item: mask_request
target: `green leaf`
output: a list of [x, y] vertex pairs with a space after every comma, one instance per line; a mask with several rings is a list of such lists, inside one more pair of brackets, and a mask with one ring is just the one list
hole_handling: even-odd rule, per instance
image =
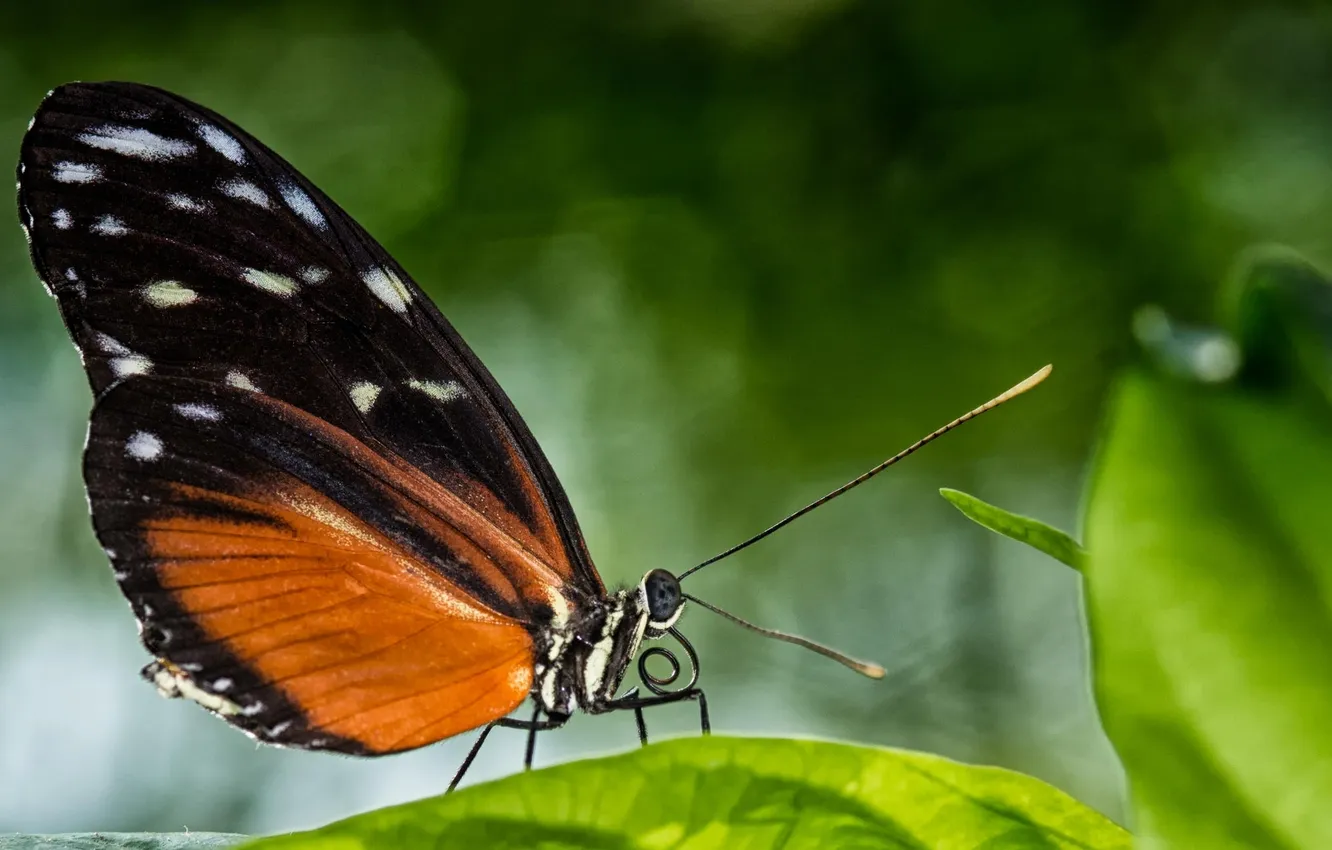
[[218, 850], [235, 847], [247, 840], [248, 836], [233, 834], [200, 832], [196, 833], [80, 833], [41, 835], [0, 835], [0, 850]]
[[1271, 386], [1305, 385], [1314, 387], [1324, 402], [1332, 401], [1332, 282], [1308, 261], [1289, 249], [1270, 246], [1248, 251], [1237, 264], [1223, 300], [1223, 309], [1242, 349], [1245, 362], [1244, 377], [1252, 384]]
[[940, 494], [966, 516], [986, 528], [1030, 546], [1081, 572], [1085, 562], [1086, 552], [1071, 536], [1040, 521], [1006, 511], [963, 492], [948, 488], [940, 488]]
[[1110, 821], [1042, 782], [1007, 770], [963, 765], [937, 756], [813, 741], [709, 737], [668, 741], [626, 754], [539, 770], [443, 796], [354, 817], [315, 831], [261, 840], [246, 847], [261, 850], [384, 848], [394, 850], [433, 848], [715, 848], [936, 848], [1079, 848], [1129, 848], [1129, 835]]
[[1231, 389], [1219, 392], [1134, 374], [1117, 389], [1097, 467], [1088, 513], [1089, 564], [1086, 575], [1097, 687], [1105, 725], [1127, 768], [1142, 836], [1175, 848], [1324, 848], [1332, 845], [1332, 618], [1332, 523], [1328, 519], [1328, 489], [1332, 480], [1332, 432], [1321, 408]]

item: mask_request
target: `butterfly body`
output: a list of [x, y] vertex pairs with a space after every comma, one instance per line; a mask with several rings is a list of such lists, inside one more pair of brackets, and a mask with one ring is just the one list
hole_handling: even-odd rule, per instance
[[616, 694], [643, 641], [670, 630], [682, 604], [677, 585], [673, 610], [664, 608], [660, 570], [628, 590], [608, 592], [594, 567], [563, 489], [532, 434], [493, 377], [405, 271], [338, 206], [271, 150], [219, 115], [160, 89], [128, 83], [76, 83], [57, 88], [45, 99], [24, 139], [18, 171], [20, 213], [35, 265], [79, 350], [95, 397], [83, 465], [95, 529], [154, 658], [143, 674], [168, 696], [189, 698], [265, 743], [365, 755], [396, 753], [501, 721], [529, 696], [555, 725], [576, 709], [599, 713], [651, 702]]
[[580, 706], [594, 714], [611, 700], [643, 636], [646, 619], [641, 613], [637, 590], [616, 592], [602, 604], [594, 604], [590, 610], [580, 612], [576, 621], [552, 625], [541, 635], [536, 652], [534, 695], [545, 710], [552, 715], [567, 715]]

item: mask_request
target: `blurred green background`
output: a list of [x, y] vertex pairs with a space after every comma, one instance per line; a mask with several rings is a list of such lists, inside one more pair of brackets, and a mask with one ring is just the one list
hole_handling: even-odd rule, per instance
[[[129, 79], [167, 87], [229, 116], [287, 157], [373, 232], [433, 296], [514, 398], [563, 478], [604, 577], [630, 583], [652, 566], [680, 570], [752, 533], [1047, 363], [1057, 366], [1048, 384], [758, 546], [691, 579], [691, 591], [764, 624], [800, 632], [886, 664], [890, 676], [878, 683], [692, 610], [683, 624], [698, 646], [718, 730], [827, 736], [923, 749], [1034, 773], [1114, 817], [1124, 817], [1122, 775], [1091, 705], [1076, 575], [970, 524], [934, 494], [949, 485], [1070, 528], [1107, 381], [1131, 354], [1130, 317], [1145, 302], [1204, 324], [1237, 253], [1255, 242], [1280, 241], [1327, 265], [1332, 201], [1332, 18], [1325, 3], [1028, 2], [1024, 5], [860, 0], [651, 0], [623, 3], [304, 3], [9, 5], [0, 14], [0, 147], [16, 160], [20, 136], [45, 90], [71, 79]], [[30, 266], [15, 214], [0, 239], [0, 831], [161, 829], [268, 831], [298, 827], [443, 790], [470, 739], [376, 762], [263, 749], [192, 707], [162, 700], [136, 674], [146, 657], [90, 529], [77, 466], [90, 400], [75, 353]], [[632, 747], [631, 717], [579, 718], [539, 744], [541, 763]], [[470, 778], [509, 774], [521, 764], [521, 734], [496, 733]], [[653, 734], [693, 734], [697, 715], [681, 706], [649, 714]]]

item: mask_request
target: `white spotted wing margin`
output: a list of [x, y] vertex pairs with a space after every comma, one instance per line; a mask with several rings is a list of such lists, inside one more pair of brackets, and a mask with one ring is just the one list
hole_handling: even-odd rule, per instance
[[[22, 144], [18, 173], [20, 215], [37, 272], [54, 295], [98, 397], [118, 382], [148, 377], [189, 379], [223, 391], [244, 390], [283, 402], [388, 457], [399, 458], [479, 511], [491, 510], [495, 501], [548, 544], [546, 556], [565, 581], [560, 590], [572, 604], [604, 593], [563, 490], [531, 433], [491, 375], [407, 273], [353, 220], [282, 158], [222, 116], [166, 91], [131, 83], [74, 83], [57, 88], [43, 101]], [[198, 399], [174, 398], [170, 381], [145, 385], [162, 394], [147, 409], [161, 413]], [[137, 487], [138, 467], [119, 470], [121, 490]], [[140, 430], [165, 440], [149, 419]], [[204, 416], [191, 423], [202, 428], [215, 425]]]

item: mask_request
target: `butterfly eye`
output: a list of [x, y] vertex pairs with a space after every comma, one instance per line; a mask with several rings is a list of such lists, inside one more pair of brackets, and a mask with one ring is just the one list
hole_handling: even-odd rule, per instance
[[672, 621], [677, 614], [682, 603], [682, 596], [679, 583], [675, 576], [667, 571], [658, 569], [645, 574], [642, 584], [647, 602], [650, 620], [653, 623], [667, 623]]

